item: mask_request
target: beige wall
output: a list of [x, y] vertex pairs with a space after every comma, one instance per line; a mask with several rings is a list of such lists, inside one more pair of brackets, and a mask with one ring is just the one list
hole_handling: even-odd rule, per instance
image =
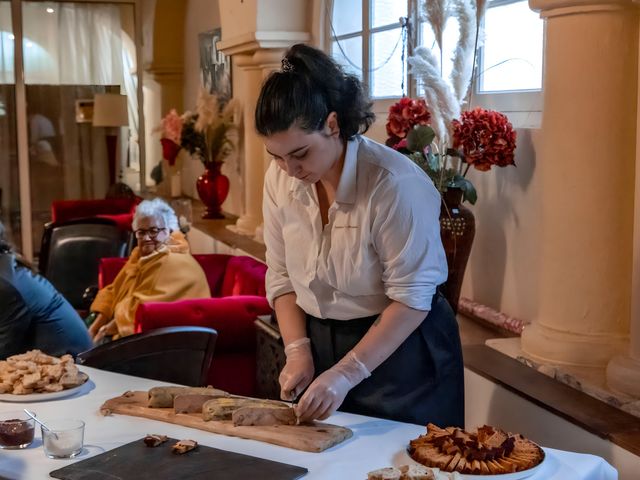
[[185, 18], [184, 41], [184, 109], [193, 109], [195, 105], [198, 91], [201, 84], [200, 73], [200, 63], [198, 39], [198, 34], [204, 32], [220, 27], [220, 16], [217, 0], [188, 0]]

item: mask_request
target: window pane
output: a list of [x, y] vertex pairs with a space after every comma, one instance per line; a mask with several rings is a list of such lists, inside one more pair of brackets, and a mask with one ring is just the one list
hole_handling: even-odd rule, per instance
[[363, 80], [362, 75], [362, 37], [360, 36], [332, 42], [331, 53], [332, 57], [344, 68], [346, 72], [356, 75], [361, 81]]
[[[420, 23], [420, 36], [419, 44], [432, 50], [437, 59], [442, 59], [442, 77], [449, 80], [453, 66], [452, 60], [459, 34], [459, 27], [456, 19], [449, 19], [446, 25], [443, 35], [443, 52], [442, 57], [436, 42], [434, 34], [429, 24], [425, 22]], [[420, 83], [418, 85], [418, 91], [421, 92], [422, 90]]]
[[14, 68], [13, 61], [14, 41], [11, 20], [11, 6], [9, 1], [0, 1], [0, 220], [4, 224], [7, 238], [17, 249], [21, 250], [21, 216], [17, 146], [15, 102]]
[[[402, 43], [401, 38], [401, 29], [399, 28], [373, 34], [371, 38], [371, 93], [374, 98], [387, 97], [396, 97], [403, 95], [402, 86], [403, 74], [401, 54]], [[405, 75], [404, 82], [406, 91], [407, 87], [406, 80], [406, 58], [405, 61]]]
[[543, 37], [543, 23], [538, 14], [530, 10], [526, 1], [489, 8], [485, 16], [485, 39], [482, 55], [482, 63], [480, 66], [479, 91], [537, 90], [541, 89], [542, 81]]
[[[137, 188], [138, 171], [137, 118], [136, 63], [133, 24], [133, 6], [101, 3], [45, 2], [22, 1], [25, 61], [25, 71], [33, 236], [35, 253], [39, 250], [43, 225], [50, 220], [50, 205], [55, 199], [102, 198], [116, 181], [128, 182], [132, 188]], [[125, 95], [128, 108], [125, 117], [111, 115], [109, 126], [93, 126], [89, 114], [95, 94], [105, 92]], [[117, 139], [117, 152], [110, 150], [106, 144], [109, 138]]]
[[391, 24], [399, 24], [399, 18], [407, 16], [407, 0], [370, 0], [371, 8], [371, 28], [374, 28]]
[[362, 0], [333, 0], [332, 24], [335, 36], [340, 36], [345, 34], [357, 32], [362, 30]]
[[[424, 22], [420, 24], [420, 45], [425, 47], [431, 49], [438, 60], [442, 59], [442, 77], [449, 80], [453, 66], [452, 60], [458, 38], [458, 22], [453, 19], [449, 19], [442, 36], [442, 47], [443, 53], [440, 57], [440, 50], [436, 41], [436, 37], [428, 23]], [[417, 90], [421, 96], [423, 91], [422, 82], [418, 77]]]
[[11, 6], [10, 1], [0, 1], [0, 84], [10, 84], [14, 83], [14, 37], [12, 29], [12, 23]]

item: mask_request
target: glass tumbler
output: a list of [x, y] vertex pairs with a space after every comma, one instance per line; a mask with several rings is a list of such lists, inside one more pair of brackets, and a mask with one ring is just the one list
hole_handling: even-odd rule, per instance
[[34, 420], [29, 417], [22, 411], [8, 411], [0, 413], [0, 448], [5, 449], [20, 449], [25, 448], [31, 444], [34, 438], [35, 424]]
[[48, 421], [46, 423], [48, 430], [41, 426], [41, 431], [45, 455], [50, 458], [72, 458], [78, 455], [83, 448], [84, 432], [85, 422], [75, 419], [61, 419]]

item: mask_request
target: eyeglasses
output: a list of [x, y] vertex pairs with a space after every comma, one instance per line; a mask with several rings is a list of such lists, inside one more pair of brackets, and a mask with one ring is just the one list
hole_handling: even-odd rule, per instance
[[149, 229], [139, 229], [134, 231], [135, 236], [138, 238], [144, 238], [148, 234], [149, 238], [154, 239], [158, 236], [161, 231], [165, 231], [167, 229], [165, 228], [159, 228], [153, 227]]

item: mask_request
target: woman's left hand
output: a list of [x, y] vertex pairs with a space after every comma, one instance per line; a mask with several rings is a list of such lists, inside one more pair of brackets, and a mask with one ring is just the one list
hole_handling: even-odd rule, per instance
[[100, 328], [94, 338], [94, 343], [99, 343], [104, 337], [108, 336], [112, 336], [118, 333], [118, 328], [115, 320], [111, 320], [110, 322]]
[[329, 417], [340, 407], [349, 391], [364, 379], [370, 376], [370, 372], [363, 363], [359, 361], [354, 351], [350, 351], [346, 356], [330, 369], [324, 372], [313, 381], [295, 408], [296, 415], [300, 421], [305, 422], [311, 421], [316, 419], [323, 420]]

